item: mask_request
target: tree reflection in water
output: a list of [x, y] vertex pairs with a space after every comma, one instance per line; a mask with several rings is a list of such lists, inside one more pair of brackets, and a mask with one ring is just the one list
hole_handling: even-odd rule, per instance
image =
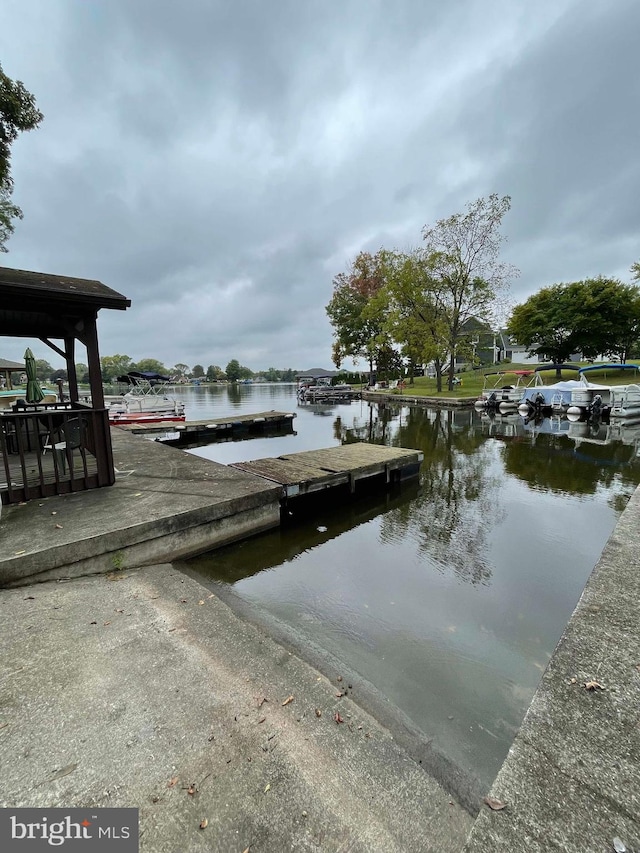
[[[620, 511], [640, 480], [639, 430], [575, 428], [575, 434], [546, 432], [542, 423], [533, 430], [512, 416], [490, 419], [470, 411], [363, 405], [337, 406], [332, 417], [299, 419], [299, 436], [317, 428], [318, 446], [361, 441], [418, 449], [425, 453], [419, 481], [382, 494], [364, 486], [357, 500], [341, 504], [333, 498], [318, 504], [296, 524], [197, 558], [190, 565], [202, 575], [231, 584], [239, 596], [254, 603], [345, 662], [399, 706], [453, 760], [489, 784], [506, 753], [541, 674]], [[580, 530], [580, 536], [567, 537], [572, 528]], [[623, 440], [609, 441], [617, 433]]]

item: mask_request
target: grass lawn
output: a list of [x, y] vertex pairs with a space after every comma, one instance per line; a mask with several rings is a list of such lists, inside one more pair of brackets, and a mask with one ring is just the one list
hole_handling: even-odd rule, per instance
[[[456, 375], [462, 382], [451, 391], [446, 389], [446, 377], [443, 377], [443, 392], [436, 392], [436, 380], [426, 377], [415, 377], [413, 386], [407, 383], [403, 389], [381, 390], [382, 394], [403, 394], [411, 396], [436, 396], [444, 399], [451, 398], [478, 397], [485, 386], [485, 375], [493, 374], [487, 378], [487, 385], [498, 381], [498, 386], [516, 384], [518, 377], [513, 371], [526, 370], [532, 371], [536, 365], [527, 365], [512, 364], [501, 366], [494, 366], [472, 371], [466, 371]], [[630, 370], [610, 368], [588, 372], [587, 377], [590, 382], [609, 385], [626, 384], [633, 382], [640, 383], [640, 368], [637, 374]], [[554, 369], [540, 373], [543, 384], [548, 385], [560, 381]], [[563, 370], [561, 380], [578, 379], [577, 370]], [[523, 386], [533, 379], [533, 373], [528, 377], [521, 377]], [[588, 362], [572, 362], [580, 366], [588, 366]], [[502, 379], [495, 375], [497, 370], [502, 373]], [[627, 364], [639, 365], [639, 361], [631, 361]]]

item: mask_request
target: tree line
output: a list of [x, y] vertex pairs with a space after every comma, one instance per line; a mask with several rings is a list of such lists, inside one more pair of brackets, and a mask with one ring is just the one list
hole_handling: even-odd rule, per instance
[[[639, 286], [604, 277], [547, 287], [511, 310], [508, 298], [510, 283], [520, 272], [500, 259], [500, 250], [505, 238], [500, 231], [503, 218], [510, 208], [510, 197], [493, 194], [468, 204], [465, 213], [459, 213], [422, 228], [423, 245], [406, 251], [381, 249], [376, 253], [360, 252], [345, 271], [333, 277], [333, 295], [326, 309], [334, 334], [332, 358], [338, 368], [346, 357], [365, 360], [371, 373], [412, 376], [421, 365], [433, 364], [438, 392], [446, 369], [449, 389], [453, 387], [456, 361], [474, 360], [473, 336], [464, 330], [478, 322], [494, 332], [505, 328], [515, 342], [529, 348], [529, 353], [562, 362], [577, 352], [587, 359], [602, 355], [624, 359], [640, 352], [640, 293]], [[640, 281], [640, 262], [631, 266], [634, 280]]]
[[[234, 382], [259, 378], [268, 382], [294, 382], [299, 372], [291, 368], [281, 369], [271, 367], [266, 370], [255, 372], [239, 363], [237, 359], [231, 359], [224, 370], [219, 365], [209, 365], [206, 369], [198, 363], [192, 367], [182, 362], [168, 368], [158, 359], [146, 358], [135, 363], [129, 356], [116, 354], [100, 358], [102, 379], [105, 384], [115, 384], [118, 378], [132, 371], [156, 373], [175, 382], [184, 382], [194, 380], [201, 380], [209, 382], [224, 381]], [[37, 359], [36, 364], [37, 378], [43, 382], [55, 382], [60, 379], [67, 381], [67, 371], [63, 369], [54, 369], [50, 363], [43, 359]], [[78, 362], [75, 366], [78, 381], [85, 384], [89, 382], [88, 365]]]

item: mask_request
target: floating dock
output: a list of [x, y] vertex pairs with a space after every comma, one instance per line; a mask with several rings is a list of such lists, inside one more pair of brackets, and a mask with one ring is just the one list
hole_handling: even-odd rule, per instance
[[417, 475], [424, 456], [422, 452], [410, 449], [389, 447], [361, 442], [335, 447], [237, 463], [230, 466], [282, 485], [284, 500], [346, 485], [353, 493], [359, 481], [375, 478], [382, 479], [385, 484], [396, 483]]
[[319, 402], [334, 403], [343, 403], [361, 399], [362, 395], [359, 390], [334, 388], [329, 387], [316, 388], [312, 387], [307, 389], [301, 399], [301, 402], [308, 402], [315, 403]]
[[289, 433], [293, 431], [293, 421], [297, 414], [274, 411], [269, 411], [256, 414], [229, 416], [223, 418], [186, 421], [178, 423], [162, 422], [142, 424], [112, 425], [135, 434], [168, 434], [168, 438], [159, 438], [163, 443], [175, 446], [195, 445], [207, 443], [220, 439], [235, 438], [244, 435], [257, 435], [269, 432]]

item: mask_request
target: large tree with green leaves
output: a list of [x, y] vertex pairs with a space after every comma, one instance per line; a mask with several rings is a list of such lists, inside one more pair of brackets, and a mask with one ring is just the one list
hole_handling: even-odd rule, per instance
[[518, 343], [528, 347], [531, 354], [536, 353], [559, 364], [564, 362], [575, 352], [588, 359], [602, 355], [615, 357], [624, 362], [640, 339], [640, 287], [625, 284], [616, 279], [598, 277], [577, 282], [554, 284], [539, 291], [522, 304], [515, 307], [508, 324], [509, 332]]
[[49, 382], [54, 369], [49, 362], [43, 359], [36, 359], [36, 375], [39, 380], [45, 382]]
[[100, 358], [102, 378], [105, 383], [115, 382], [118, 376], [123, 375], [133, 368], [133, 364], [131, 358], [127, 355], [115, 354], [117, 355], [105, 356]]
[[438, 392], [442, 390], [442, 367], [448, 346], [448, 328], [444, 318], [442, 303], [438, 298], [440, 284], [433, 278], [430, 257], [421, 249], [404, 252], [384, 252], [385, 284], [372, 301], [383, 318], [383, 328], [401, 348], [410, 365], [421, 365], [431, 361], [435, 366]]
[[237, 382], [242, 380], [251, 378], [253, 376], [253, 372], [248, 367], [241, 365], [237, 359], [232, 359], [228, 364], [225, 371], [229, 382]]
[[479, 198], [467, 206], [467, 213], [459, 213], [437, 221], [434, 226], [425, 226], [423, 230], [424, 248], [428, 258], [434, 283], [433, 298], [446, 326], [449, 361], [449, 389], [453, 387], [456, 354], [464, 343], [463, 326], [473, 316], [483, 319], [488, 317], [497, 298], [503, 297], [511, 279], [519, 273], [514, 267], [500, 260], [500, 249], [506, 238], [499, 232], [503, 218], [510, 208], [510, 197], [492, 194], [487, 198]]
[[44, 117], [37, 107], [34, 96], [25, 88], [22, 82], [13, 80], [6, 75], [0, 66], [0, 252], [7, 252], [6, 242], [14, 230], [14, 220], [22, 217], [22, 210], [10, 200], [13, 189], [10, 167], [11, 146], [21, 132], [32, 130], [39, 125]]
[[167, 377], [170, 373], [161, 361], [151, 358], [145, 358], [132, 365], [131, 369], [136, 371], [145, 372], [156, 373]]
[[206, 374], [207, 381], [212, 382], [217, 380], [222, 377], [224, 373], [221, 367], [217, 365], [209, 365], [207, 369]]
[[390, 344], [389, 337], [384, 330], [384, 319], [373, 300], [384, 285], [385, 277], [384, 251], [380, 250], [375, 256], [368, 252], [360, 252], [350, 265], [348, 272], [336, 275], [333, 280], [333, 295], [326, 308], [334, 333], [334, 341], [331, 358], [338, 369], [345, 358], [350, 357], [356, 361], [361, 358], [366, 359], [371, 374], [380, 356], [387, 350]]
[[517, 343], [529, 349], [529, 355], [538, 355], [555, 363], [561, 364], [568, 360], [577, 347], [577, 338], [572, 307], [574, 303], [567, 284], [556, 284], [543, 288], [531, 296], [525, 303], [515, 306], [508, 322], [508, 332]]

